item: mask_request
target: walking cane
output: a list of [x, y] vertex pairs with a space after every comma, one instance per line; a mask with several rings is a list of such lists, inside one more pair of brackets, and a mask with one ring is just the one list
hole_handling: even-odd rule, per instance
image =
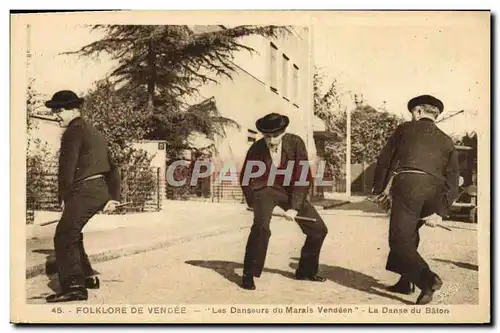
[[[40, 223], [40, 226], [45, 226], [56, 223], [61, 219], [54, 219], [56, 220], [47, 221], [49, 222]], [[115, 206], [116, 208], [131, 204], [133, 202], [124, 202], [126, 203], [122, 203]]]
[[[318, 221], [314, 218], [300, 216], [296, 216], [295, 219], [310, 222], [315, 223]], [[284, 214], [273, 213], [272, 216], [279, 217], [286, 217], [286, 215]], [[248, 207], [247, 208], [248, 211], [253, 211], [253, 209]]]

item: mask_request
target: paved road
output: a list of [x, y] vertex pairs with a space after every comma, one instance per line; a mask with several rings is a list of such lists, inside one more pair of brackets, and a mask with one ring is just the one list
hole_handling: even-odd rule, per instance
[[[384, 270], [387, 251], [387, 219], [365, 213], [359, 215], [325, 210], [323, 214], [328, 227], [329, 232], [322, 251], [320, 272], [328, 279], [326, 283], [313, 283], [293, 280], [293, 274], [304, 238], [297, 224], [277, 218], [271, 224], [272, 233], [265, 272], [261, 278], [256, 280], [257, 290], [247, 291], [240, 288], [244, 249], [252, 217], [225, 214], [220, 233], [213, 232], [213, 223], [207, 237], [197, 237], [173, 243], [165, 248], [96, 264], [94, 268], [100, 273], [102, 285], [100, 290], [90, 290], [88, 304], [202, 304], [231, 304], [235, 303], [270, 304], [396, 304], [413, 303], [419, 292], [409, 296], [393, 294], [384, 290], [385, 286], [395, 282], [397, 276]], [[433, 269], [441, 275], [445, 283], [441, 291], [436, 295], [434, 304], [478, 304], [477, 232], [474, 225], [463, 223], [446, 223], [454, 229], [449, 231], [424, 227], [421, 233], [421, 252]], [[44, 298], [57, 283], [43, 275], [27, 280], [27, 297], [29, 303], [44, 303]], [[192, 225], [186, 220], [184, 232], [192, 228], [199, 234], [200, 224]], [[230, 223], [234, 219], [234, 228]]]

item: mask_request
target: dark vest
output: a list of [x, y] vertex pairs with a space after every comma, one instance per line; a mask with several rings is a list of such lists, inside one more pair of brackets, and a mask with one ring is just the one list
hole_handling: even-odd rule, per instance
[[[264, 139], [260, 139], [252, 145], [247, 153], [240, 176], [240, 183], [244, 178], [244, 172], [249, 161], [263, 161], [266, 167], [263, 175], [257, 178], [251, 178], [248, 186], [241, 186], [250, 207], [253, 201], [252, 196], [253, 191], [269, 186], [268, 183], [272, 168], [283, 171], [287, 169], [288, 164], [291, 160], [295, 163], [289, 169], [289, 182], [285, 183], [286, 175], [276, 174], [274, 180], [270, 186], [285, 190], [289, 195], [292, 208], [300, 208], [306, 198], [310, 186], [300, 185], [295, 184], [301, 179], [303, 166], [299, 162], [307, 163], [308, 159], [307, 149], [302, 139], [297, 135], [286, 133], [282, 139], [282, 147], [280, 164], [276, 168], [273, 164], [271, 155]], [[308, 170], [305, 179], [311, 183], [312, 179], [310, 170]], [[258, 166], [253, 166], [252, 171], [254, 172], [258, 170]]]

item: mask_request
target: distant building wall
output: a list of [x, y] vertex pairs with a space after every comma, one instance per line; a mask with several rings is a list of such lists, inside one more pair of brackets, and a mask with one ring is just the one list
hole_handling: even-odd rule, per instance
[[[232, 119], [240, 125], [240, 129], [226, 128], [226, 137], [216, 139], [216, 145], [219, 154], [216, 158], [220, 164], [229, 160], [240, 167], [250, 145], [261, 137], [256, 128], [255, 123], [257, 119], [271, 112], [277, 112], [287, 115], [290, 119], [290, 124], [287, 131], [299, 135], [307, 145], [310, 161], [316, 161], [316, 151], [312, 134], [312, 124], [313, 120], [311, 72], [312, 64], [309, 55], [309, 32], [307, 27], [295, 27], [296, 34], [287, 38], [271, 39], [260, 36], [252, 36], [243, 38], [241, 42], [255, 49], [255, 53], [243, 51], [234, 54], [234, 63], [237, 67], [232, 79], [221, 77], [218, 84], [209, 84], [201, 88], [200, 93], [205, 98], [214, 97], [218, 110], [222, 116]], [[200, 146], [206, 144], [204, 139], [199, 137]]]
[[163, 198], [166, 192], [166, 162], [167, 158], [166, 153], [166, 145], [165, 141], [151, 140], [153, 141], [142, 141], [133, 143], [132, 146], [137, 149], [145, 150], [151, 158], [152, 156], [151, 165], [152, 168], [159, 168], [159, 187], [160, 193]]

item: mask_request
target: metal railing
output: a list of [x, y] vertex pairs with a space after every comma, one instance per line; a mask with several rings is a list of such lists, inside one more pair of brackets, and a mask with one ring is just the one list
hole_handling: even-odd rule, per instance
[[[191, 175], [187, 167], [177, 173], [177, 178], [174, 174], [175, 181], [181, 181], [185, 180], [185, 185], [181, 187], [176, 187], [165, 184], [167, 199], [178, 200], [210, 201], [213, 202], [233, 202], [244, 203], [245, 201], [242, 190], [239, 184], [240, 174], [236, 174], [237, 185], [228, 180], [222, 181], [217, 180], [218, 173], [211, 174], [213, 175], [203, 179], [199, 179], [195, 185], [191, 186]], [[321, 196], [324, 192], [346, 193], [346, 184], [345, 179], [334, 179], [332, 185], [325, 186], [321, 185], [317, 185], [313, 182], [311, 186], [310, 195], [314, 197]]]
[[[121, 202], [127, 202], [128, 204], [119, 208], [115, 214], [122, 214], [136, 212], [144, 212], [157, 211], [161, 210], [161, 187], [160, 168], [137, 168], [133, 166], [119, 166], [121, 178]], [[32, 171], [27, 174], [26, 194], [27, 224], [33, 223], [34, 219], [34, 211], [38, 210], [45, 211], [62, 211], [58, 201], [58, 183], [57, 174], [53, 172], [42, 172]]]

